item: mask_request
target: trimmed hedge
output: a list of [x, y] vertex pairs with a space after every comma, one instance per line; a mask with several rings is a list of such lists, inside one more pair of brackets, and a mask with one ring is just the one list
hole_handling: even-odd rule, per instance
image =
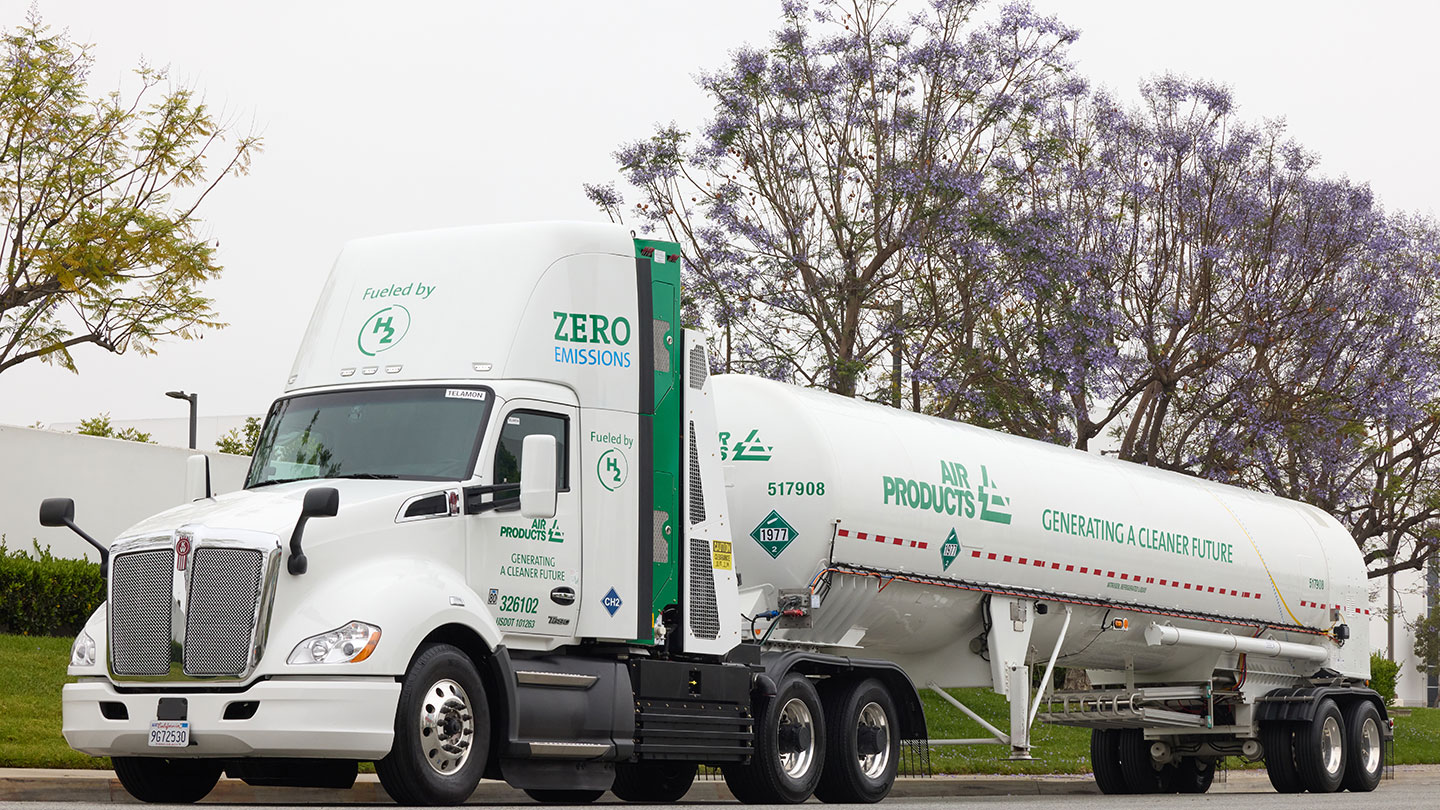
[[99, 564], [80, 559], [57, 558], [34, 542], [34, 553], [8, 549], [0, 535], [0, 633], [36, 636], [75, 636], [104, 598], [105, 588]]

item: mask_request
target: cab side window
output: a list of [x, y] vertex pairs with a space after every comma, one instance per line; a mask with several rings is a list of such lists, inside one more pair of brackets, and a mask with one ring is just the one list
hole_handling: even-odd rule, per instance
[[568, 418], [553, 414], [531, 411], [515, 411], [505, 416], [496, 453], [493, 484], [519, 483], [524, 438], [533, 434], [553, 435], [556, 440], [556, 453], [557, 489], [563, 491], [568, 489], [568, 455], [567, 448]]

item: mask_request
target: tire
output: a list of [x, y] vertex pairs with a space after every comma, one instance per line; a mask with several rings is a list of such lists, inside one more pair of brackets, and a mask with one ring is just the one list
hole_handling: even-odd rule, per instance
[[1296, 767], [1301, 786], [1313, 793], [1330, 793], [1339, 790], [1346, 771], [1346, 742], [1345, 724], [1338, 707], [1331, 698], [1323, 698], [1316, 705], [1314, 716], [1309, 722], [1298, 724], [1295, 729], [1294, 743]]
[[1118, 738], [1119, 767], [1127, 793], [1138, 794], [1158, 793], [1162, 787], [1159, 770], [1154, 767], [1150, 751], [1150, 743], [1145, 740], [1143, 730], [1126, 728], [1114, 731]]
[[754, 751], [749, 764], [727, 764], [723, 769], [726, 784], [737, 799], [744, 803], [790, 804], [803, 802], [812, 795], [819, 782], [825, 758], [826, 738], [823, 708], [815, 687], [802, 675], [791, 673], [781, 681], [775, 697], [765, 701], [757, 710]]
[[1265, 755], [1264, 762], [1270, 782], [1278, 793], [1297, 793], [1303, 790], [1295, 765], [1294, 754], [1294, 734], [1290, 724], [1281, 722], [1271, 722], [1261, 726], [1261, 741]]
[[1103, 794], [1112, 795], [1121, 795], [1129, 792], [1120, 767], [1118, 740], [1115, 729], [1092, 729], [1090, 747], [1091, 764], [1095, 782]]
[[143, 802], [186, 804], [196, 802], [208, 795], [218, 782], [223, 766], [221, 760], [180, 758], [172, 759], [145, 757], [112, 757], [112, 765], [121, 783], [133, 797]]
[[569, 789], [525, 789], [524, 792], [532, 799], [543, 804], [587, 804], [592, 803], [602, 796], [605, 791], [601, 790]]
[[490, 735], [490, 715], [485, 690], [472, 660], [454, 646], [439, 644], [422, 648], [405, 674], [397, 707], [394, 740], [390, 753], [374, 765], [384, 790], [398, 803], [417, 805], [452, 805], [462, 803], [474, 792], [487, 764]]
[[866, 679], [858, 682], [841, 683], [823, 693], [822, 700], [826, 731], [826, 752], [819, 782], [814, 792], [815, 797], [826, 803], [873, 803], [884, 799], [892, 789], [897, 774], [899, 757], [898, 716], [893, 699], [886, 687], [877, 679]]
[[611, 791], [620, 799], [627, 802], [672, 803], [681, 800], [689, 791], [695, 779], [697, 768], [696, 763], [669, 761], [650, 761], [638, 763], [620, 763], [616, 765], [615, 778]]
[[1349, 704], [1342, 713], [1345, 729], [1345, 755], [1346, 765], [1341, 788], [1354, 792], [1371, 792], [1379, 785], [1384, 767], [1384, 735], [1382, 730], [1380, 713], [1373, 703], [1361, 698]]

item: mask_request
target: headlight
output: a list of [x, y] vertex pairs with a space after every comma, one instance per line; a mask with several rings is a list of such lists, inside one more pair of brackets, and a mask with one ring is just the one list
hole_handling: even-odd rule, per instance
[[94, 665], [96, 658], [96, 645], [94, 639], [83, 629], [76, 638], [72, 645], [70, 666], [87, 667]]
[[304, 639], [293, 649], [286, 662], [290, 664], [316, 664], [355, 663], [367, 659], [372, 653], [380, 639], [381, 631], [380, 627], [357, 621], [352, 621], [346, 625], [326, 633]]

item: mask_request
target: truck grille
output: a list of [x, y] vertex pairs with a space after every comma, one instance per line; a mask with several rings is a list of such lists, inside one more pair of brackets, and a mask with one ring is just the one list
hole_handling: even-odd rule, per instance
[[258, 551], [241, 549], [200, 547], [193, 554], [185, 637], [184, 672], [193, 675], [233, 675], [243, 672], [248, 664], [257, 606], [260, 596], [263, 555]]
[[171, 658], [171, 618], [173, 550], [163, 549], [121, 555], [114, 559], [111, 572], [112, 586], [109, 613], [111, 655], [115, 673], [125, 675], [163, 675], [168, 672]]

